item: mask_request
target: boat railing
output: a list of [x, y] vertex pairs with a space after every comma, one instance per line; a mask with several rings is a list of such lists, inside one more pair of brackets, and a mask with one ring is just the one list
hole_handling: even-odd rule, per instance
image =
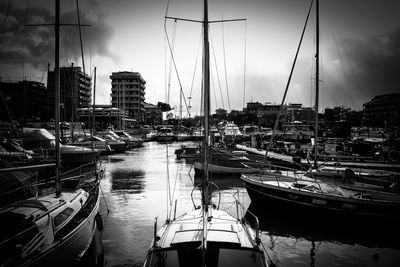
[[50, 167], [54, 167], [55, 165], [54, 163], [50, 163], [48, 164], [41, 164], [37, 165], [21, 166], [16, 167], [4, 168], [0, 169], [0, 173], [4, 172], [5, 173], [17, 172], [24, 171], [34, 171], [34, 180], [35, 182], [22, 185], [22, 186], [0, 193], [0, 198], [7, 195], [11, 194], [20, 190], [28, 190], [37, 186], [38, 182], [38, 172], [34, 170]]
[[[67, 171], [60, 174], [60, 181], [63, 182], [75, 180], [77, 181], [76, 185], [74, 190], [78, 189], [83, 183], [93, 180], [93, 177], [95, 177], [95, 180], [100, 180], [104, 172], [104, 170], [100, 167], [98, 162], [90, 162], [92, 163], [87, 163], [73, 169]], [[56, 177], [54, 176], [46, 180], [47, 181], [37, 183], [30, 186], [42, 186], [51, 184], [55, 182]]]
[[66, 172], [61, 174], [60, 177], [61, 181], [74, 180], [78, 180], [75, 190], [79, 188], [83, 183], [88, 182], [93, 180], [93, 177], [95, 177], [95, 180], [100, 180], [102, 175], [104, 172], [98, 162], [93, 162], [85, 164], [84, 164], [74, 169], [72, 169]]
[[[304, 180], [304, 172], [296, 170], [296, 169], [289, 168], [281, 169], [279, 166], [279, 170], [275, 165], [269, 164], [269, 169], [262, 168], [266, 166], [265, 164], [263, 165], [259, 165], [259, 166], [258, 170], [260, 175], [257, 176], [260, 182], [262, 183], [266, 180], [265, 179], [266, 174], [268, 178], [273, 179], [276, 181], [278, 186], [280, 187], [281, 185], [280, 183], [285, 181], [289, 181], [297, 183], [298, 182]], [[321, 186], [320, 182], [316, 180], [312, 181], [317, 185], [319, 189], [322, 194], [325, 194], [323, 189]], [[241, 164], [247, 168], [254, 168], [253, 166], [249, 166], [246, 162]], [[301, 187], [297, 187], [298, 190], [301, 190]]]
[[[216, 208], [219, 209], [221, 201], [221, 192], [217, 184], [216, 184], [212, 182], [208, 182], [208, 186], [215, 187], [217, 192], [218, 192], [218, 206], [217, 204]], [[198, 189], [200, 190], [201, 185], [199, 184], [195, 186], [194, 187], [191, 192], [191, 198], [193, 205], [195, 209], [199, 209], [200, 207], [201, 206], [196, 206], [196, 204], [194, 200], [193, 194], [196, 189]]]
[[[244, 206], [238, 199], [235, 195], [239, 195], [239, 189], [233, 196], [235, 200], [236, 206], [236, 213], [237, 219], [238, 221], [242, 221], [242, 223], [246, 223], [250, 226], [252, 226], [252, 221], [248, 220], [248, 216], [244, 216], [244, 214], [248, 215], [252, 216], [250, 217], [254, 220], [255, 226], [254, 224], [255, 234], [256, 236], [254, 241], [255, 241], [257, 247], [259, 247], [260, 243], [261, 243], [260, 234], [259, 220], [257, 216], [247, 209]], [[243, 215], [239, 215], [239, 209], [240, 207]]]

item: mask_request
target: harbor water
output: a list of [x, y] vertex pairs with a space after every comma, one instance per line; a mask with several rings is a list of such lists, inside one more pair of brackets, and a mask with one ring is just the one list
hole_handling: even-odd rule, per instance
[[[192, 163], [183, 159], [176, 159], [175, 150], [182, 145], [192, 146], [197, 144], [192, 142], [180, 143], [170, 143], [146, 142], [143, 147], [134, 149], [121, 154], [115, 154], [102, 157], [101, 161], [105, 174], [101, 184], [102, 194], [101, 205], [104, 227], [102, 234], [102, 242], [106, 266], [141, 266], [154, 234], [154, 225], [156, 220], [159, 228], [167, 218], [172, 218], [194, 208], [191, 195], [193, 195], [194, 204], [199, 205], [200, 195], [198, 191], [192, 192], [195, 184], [200, 182], [194, 175]], [[399, 231], [385, 231], [381, 234], [376, 228], [355, 233], [352, 229], [359, 229], [363, 227], [346, 227], [347, 222], [338, 222], [337, 228], [333, 226], [325, 227], [314, 221], [309, 221], [305, 218], [282, 219], [271, 210], [259, 210], [254, 211], [260, 220], [261, 239], [269, 261], [278, 266], [400, 266], [400, 236], [396, 236]], [[220, 197], [215, 191], [213, 195], [214, 202], [234, 216], [245, 214], [237, 207], [235, 199], [239, 200], [243, 207], [252, 209], [251, 202], [243, 185], [238, 177], [219, 177], [214, 175], [210, 178], [220, 189]]]

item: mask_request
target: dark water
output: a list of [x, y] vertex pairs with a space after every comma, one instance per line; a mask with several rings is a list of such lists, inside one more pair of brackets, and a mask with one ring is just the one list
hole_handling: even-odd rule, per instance
[[[169, 211], [173, 218], [173, 208], [167, 205], [167, 187], [171, 188], [170, 199], [177, 199], [176, 215], [179, 215], [193, 208], [191, 197], [193, 185], [199, 181], [195, 178], [191, 163], [184, 160], [177, 160], [174, 151], [184, 143], [172, 143], [167, 145], [155, 142], [148, 142], [143, 147], [121, 154], [111, 155], [102, 159], [103, 165], [106, 169], [105, 177], [101, 183], [104, 194], [101, 204], [104, 224], [103, 243], [106, 266], [141, 266], [152, 239], [155, 219], [157, 217], [159, 227], [164, 223]], [[383, 235], [375, 229], [359, 231], [355, 231], [359, 227], [355, 226], [349, 228], [340, 222], [326, 227], [314, 221], [309, 221], [305, 218], [282, 218], [275, 211], [256, 208], [251, 204], [246, 191], [238, 178], [213, 176], [213, 181], [220, 187], [221, 197], [220, 208], [226, 210], [232, 215], [236, 216], [235, 196], [243, 205], [259, 217], [262, 234], [261, 239], [270, 260], [277, 266], [400, 266], [400, 246], [397, 242], [400, 236], [396, 236], [399, 231], [393, 231], [393, 235], [388, 228]], [[195, 191], [194, 196], [199, 205], [199, 194]], [[218, 202], [218, 195], [214, 193], [214, 200]], [[110, 211], [107, 216], [107, 207]]]

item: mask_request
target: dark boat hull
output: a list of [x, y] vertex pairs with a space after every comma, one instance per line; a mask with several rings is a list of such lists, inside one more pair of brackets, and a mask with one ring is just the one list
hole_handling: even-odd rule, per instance
[[241, 177], [253, 204], [259, 207], [264, 207], [275, 208], [293, 214], [304, 216], [315, 217], [324, 216], [332, 218], [341, 218], [345, 221], [350, 220], [358, 220], [372, 222], [385, 222], [394, 223], [400, 221], [400, 207], [399, 202], [382, 202], [363, 200], [362, 201], [355, 199], [313, 194], [302, 191], [285, 188], [281, 188], [278, 186], [271, 186], [255, 182]]

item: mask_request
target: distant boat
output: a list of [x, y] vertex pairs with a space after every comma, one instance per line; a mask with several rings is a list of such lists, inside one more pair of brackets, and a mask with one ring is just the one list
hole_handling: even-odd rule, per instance
[[182, 145], [180, 148], [175, 150], [175, 152], [177, 159], [194, 159], [194, 157], [199, 155], [200, 153], [200, 146], [190, 146]]
[[104, 132], [97, 132], [96, 134], [107, 141], [107, 143], [110, 147], [112, 151], [117, 153], [120, 152], [124, 152], [126, 151], [128, 147], [128, 143], [125, 141], [121, 140], [121, 138], [116, 134], [112, 131], [108, 131]]
[[155, 130], [149, 130], [149, 131], [145, 136], [145, 140], [148, 141], [155, 141], [157, 138], [157, 131]]
[[225, 124], [222, 129], [222, 140], [226, 143], [232, 143], [241, 142], [243, 138], [243, 135], [239, 128], [236, 124], [229, 122]]
[[254, 125], [247, 125], [243, 126], [243, 141], [250, 141], [252, 135], [262, 135], [258, 126]]
[[172, 128], [168, 127], [163, 127], [159, 129], [157, 135], [156, 140], [160, 142], [169, 142], [174, 140], [175, 136], [174, 136]]
[[[233, 175], [239, 177], [243, 173], [253, 173], [258, 171], [257, 169], [249, 168], [242, 164], [248, 164], [253, 162], [246, 156], [245, 152], [241, 153], [238, 151], [236, 153], [229, 151], [222, 150], [212, 147], [210, 151], [211, 156], [208, 162], [208, 169], [207, 167], [209, 173], [218, 174]], [[203, 158], [204, 158], [203, 154], [198, 154], [194, 159], [194, 168], [196, 176], [201, 176], [205, 169]]]
[[203, 157], [205, 169], [204, 175], [199, 186], [202, 196], [200, 205], [178, 217], [168, 218], [159, 231], [156, 222], [154, 228], [154, 237], [145, 259], [144, 266], [247, 266], [268, 266], [264, 254], [260, 247], [260, 241], [257, 228], [255, 232], [251, 227], [239, 218], [234, 217], [219, 209], [218, 205], [211, 203], [211, 188], [213, 184], [209, 181], [207, 161], [210, 157], [210, 145], [209, 104], [210, 80], [208, 30], [208, 1], [204, 0], [204, 19], [201, 23], [203, 24], [204, 50], [203, 92], [204, 96], [204, 124]]
[[141, 147], [143, 144], [143, 139], [138, 137], [134, 137], [127, 133], [128, 132], [122, 131], [114, 131], [115, 134], [119, 136], [121, 140], [125, 141], [127, 144], [128, 148], [134, 148]]
[[[36, 153], [41, 154], [45, 153], [50, 154], [54, 154], [56, 139], [50, 132], [45, 129], [41, 128], [23, 128], [23, 145], [24, 147], [32, 150]], [[94, 149], [80, 146], [64, 145], [60, 144], [59, 149], [62, 161], [68, 164], [84, 164], [92, 162], [96, 160], [97, 155], [102, 151]]]
[[67, 143], [69, 144], [67, 145], [78, 146], [82, 146], [88, 148], [92, 148], [92, 147], [97, 150], [102, 154], [106, 154], [111, 152], [112, 151], [106, 140], [101, 138], [97, 136], [78, 136], [80, 137], [76, 137], [74, 142]]
[[184, 132], [179, 132], [181, 133], [176, 134], [174, 138], [177, 141], [187, 141], [191, 139], [191, 136], [188, 134]]

